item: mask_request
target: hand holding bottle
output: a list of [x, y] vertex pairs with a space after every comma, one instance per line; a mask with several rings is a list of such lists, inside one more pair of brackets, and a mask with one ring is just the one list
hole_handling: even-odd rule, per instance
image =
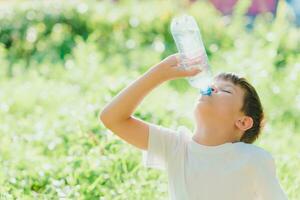
[[[182, 60], [186, 61], [200, 56], [200, 63], [198, 63], [193, 67], [199, 67], [203, 72], [187, 78], [192, 86], [196, 88], [204, 88], [211, 82], [212, 74], [205, 49], [201, 36], [200, 30], [194, 17], [187, 15], [182, 15], [173, 18], [171, 24], [171, 32], [176, 44], [177, 48]], [[183, 67], [186, 68], [192, 67], [184, 62], [183, 63]]]
[[[154, 67], [158, 70], [160, 75], [166, 80], [171, 80], [184, 77], [189, 77], [194, 76], [202, 71], [197, 65], [201, 62], [201, 57], [199, 56], [193, 57], [195, 58], [187, 59], [183, 60], [180, 55], [181, 54], [177, 53], [168, 56]], [[183, 66], [191, 66], [187, 68]]]

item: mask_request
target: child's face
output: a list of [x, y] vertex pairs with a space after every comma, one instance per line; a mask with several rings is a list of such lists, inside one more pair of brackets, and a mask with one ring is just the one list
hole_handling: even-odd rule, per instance
[[218, 80], [214, 79], [213, 83], [211, 85], [213, 89], [211, 96], [201, 95], [195, 104], [194, 110], [194, 114], [197, 124], [201, 126], [201, 125], [210, 126], [216, 128], [221, 128], [230, 131], [234, 128], [234, 124], [239, 117], [244, 115], [240, 110], [243, 104], [244, 91], [238, 86], [229, 81], [217, 79]]

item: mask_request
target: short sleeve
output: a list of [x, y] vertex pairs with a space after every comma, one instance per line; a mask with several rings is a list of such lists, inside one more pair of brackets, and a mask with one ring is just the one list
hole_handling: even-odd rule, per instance
[[254, 176], [255, 180], [256, 193], [260, 199], [264, 199], [269, 200], [267, 199], [278, 200], [287, 200], [287, 197], [281, 186], [276, 173], [276, 169], [275, 162], [271, 154], [267, 152], [265, 152], [260, 156], [259, 156], [257, 165]]
[[172, 129], [168, 128], [158, 125], [153, 124], [149, 124], [149, 129], [148, 150], [146, 151], [142, 150], [142, 155], [143, 153], [142, 159], [143, 165], [146, 167], [154, 168], [162, 170], [166, 170], [168, 163], [169, 159], [175, 151], [176, 147], [178, 143], [178, 136], [179, 136], [178, 132]]

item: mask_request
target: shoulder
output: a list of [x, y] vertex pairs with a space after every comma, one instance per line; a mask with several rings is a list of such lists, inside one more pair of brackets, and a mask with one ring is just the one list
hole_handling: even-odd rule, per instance
[[163, 141], [167, 143], [178, 143], [179, 140], [181, 136], [181, 132], [175, 127], [167, 127], [162, 125], [154, 124], [150, 124], [149, 127], [149, 133], [151, 138], [155, 138], [155, 140], [159, 140]]
[[243, 155], [240, 156], [244, 156], [247, 157], [250, 164], [250, 166], [251, 166], [256, 169], [259, 168], [262, 170], [267, 169], [271, 169], [274, 173], [275, 167], [275, 162], [273, 157], [272, 154], [263, 148], [255, 145], [254, 144], [250, 144], [239, 142], [236, 146], [238, 151]]
[[268, 151], [263, 148], [253, 144], [250, 144], [242, 142], [238, 142], [237, 144], [236, 142], [236, 148], [241, 151], [241, 152], [250, 154], [255, 155], [259, 155], [263, 156], [270, 157], [271, 155]]
[[192, 137], [192, 133], [191, 130], [186, 127], [187, 126], [180, 125], [179, 127], [178, 125], [176, 132], [177, 130], [178, 135], [183, 141], [187, 141]]
[[273, 157], [270, 152], [269, 152], [263, 148], [253, 144], [249, 144], [242, 142], [238, 142], [236, 145], [237, 151], [241, 153], [242, 154], [251, 156], [251, 158], [257, 160], [257, 161], [266, 160], [273, 160]]
[[167, 127], [162, 125], [156, 124], [154, 124], [150, 123], [149, 126], [149, 133], [152, 135], [160, 135], [166, 137], [176, 137], [178, 135], [178, 131], [175, 130], [177, 129]]

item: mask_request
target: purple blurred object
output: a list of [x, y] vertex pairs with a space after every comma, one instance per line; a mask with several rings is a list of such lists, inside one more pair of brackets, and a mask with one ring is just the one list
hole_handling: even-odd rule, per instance
[[[255, 16], [258, 14], [266, 12], [270, 12], [274, 15], [275, 15], [278, 2], [278, 0], [252, 0], [252, 2], [248, 10], [247, 15], [250, 16]], [[224, 15], [232, 14], [234, 7], [238, 0], [210, 0], [210, 1], [214, 6], [217, 9]]]

